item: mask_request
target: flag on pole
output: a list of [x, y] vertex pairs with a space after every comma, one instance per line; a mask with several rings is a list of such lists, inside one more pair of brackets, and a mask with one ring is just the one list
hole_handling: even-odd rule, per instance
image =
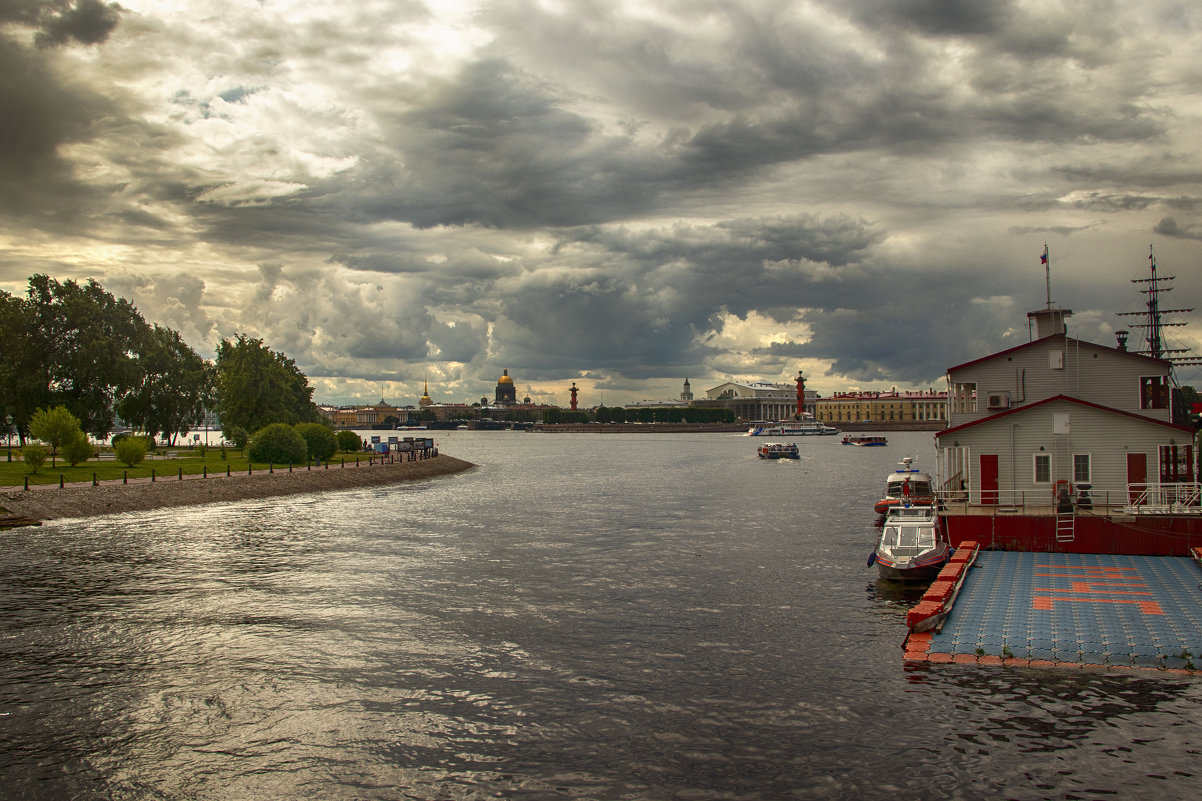
[[1047, 245], [1045, 245], [1045, 249], [1041, 256], [1041, 264], [1047, 264], [1049, 256], [1048, 249]]

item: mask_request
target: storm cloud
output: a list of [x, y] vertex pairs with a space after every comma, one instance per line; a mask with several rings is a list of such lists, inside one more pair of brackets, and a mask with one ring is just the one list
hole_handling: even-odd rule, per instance
[[[297, 360], [323, 402], [416, 401], [426, 380], [436, 401], [472, 401], [488, 395], [506, 367], [523, 395], [564, 403], [574, 380], [586, 405], [676, 396], [686, 376], [697, 391], [730, 378], [786, 381], [802, 368], [816, 390], [939, 386], [946, 367], [1027, 339], [1026, 312], [1052, 300], [1074, 310], [1073, 333], [1108, 343], [1118, 312], [1139, 309], [1142, 300], [1129, 280], [1146, 272], [1150, 245], [1187, 300], [1202, 250], [1201, 66], [1202, 10], [1178, 1], [971, 2], [967, 0], [731, 0], [618, 3], [595, 0], [376, 0], [372, 2], [185, 0], [0, 0], [0, 288], [20, 293], [29, 274], [96, 279], [210, 358], [219, 340], [244, 332]], [[1186, 314], [1177, 345], [1198, 346], [1197, 317]], [[1053, 255], [1050, 277], [1039, 261], [1045, 242]]]

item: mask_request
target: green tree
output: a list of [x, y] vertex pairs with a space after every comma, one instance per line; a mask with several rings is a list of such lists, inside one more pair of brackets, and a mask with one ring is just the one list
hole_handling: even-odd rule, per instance
[[295, 424], [301, 422], [318, 422], [320, 416], [312, 400], [313, 389], [292, 360], [265, 347], [262, 340], [239, 335], [233, 341], [223, 340], [217, 349], [215, 410], [222, 421], [225, 436], [232, 439], [233, 427], [238, 426], [256, 432], [272, 423]]
[[329, 459], [338, 451], [338, 441], [332, 428], [322, 423], [300, 423], [295, 426], [296, 430], [306, 442], [307, 457], [320, 461]]
[[76, 434], [68, 438], [62, 445], [62, 454], [70, 466], [74, 467], [90, 458], [96, 451], [89, 439], [80, 429]]
[[78, 419], [64, 406], [59, 405], [51, 409], [39, 409], [30, 417], [29, 426], [31, 435], [51, 446], [52, 467], [56, 467], [56, 459], [59, 448], [72, 439], [78, 436], [84, 436]]
[[307, 445], [305, 440], [292, 425], [282, 423], [272, 423], [257, 431], [251, 438], [248, 447], [249, 458], [253, 461], [280, 464], [300, 463], [307, 460]]
[[356, 432], [347, 430], [343, 430], [336, 433], [336, 438], [339, 449], [344, 452], [357, 452], [362, 450], [362, 441]]
[[173, 446], [176, 437], [192, 428], [203, 418], [204, 410], [213, 403], [215, 373], [212, 367], [190, 348], [176, 331], [156, 325], [146, 336], [137, 359], [139, 374], [138, 383], [117, 405], [118, 414], [128, 423], [153, 435], [160, 434]]
[[126, 437], [120, 440], [115, 440], [113, 446], [116, 457], [119, 461], [130, 468], [138, 464], [145, 458], [147, 451], [147, 444], [145, 439], [141, 437]]
[[30, 442], [21, 448], [22, 459], [32, 473], [37, 474], [44, 465], [45, 459], [48, 454], [47, 448], [43, 444]]
[[80, 420], [83, 429], [103, 439], [111, 427], [115, 401], [135, 385], [138, 372], [134, 358], [149, 328], [134, 306], [125, 300], [115, 298], [92, 279], [81, 285], [73, 281], [59, 282], [43, 274], [30, 277], [26, 298], [0, 297], [0, 335], [5, 346], [0, 352], [0, 398], [13, 415], [19, 436], [23, 442], [35, 410], [64, 405]]

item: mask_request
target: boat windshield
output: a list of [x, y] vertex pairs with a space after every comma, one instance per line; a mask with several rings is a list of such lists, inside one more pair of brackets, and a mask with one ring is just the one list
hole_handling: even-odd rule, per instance
[[[910, 479], [910, 492], [912, 496], [922, 495], [923, 496], [930, 496], [932, 492], [930, 481], [922, 481]], [[898, 481], [889, 481], [887, 488], [887, 497], [894, 498], [899, 498], [903, 497], [903, 488], [904, 480]]]
[[904, 524], [887, 526], [884, 530], [882, 544], [894, 555], [900, 557], [913, 557], [933, 549], [936, 545], [934, 528], [929, 525]]

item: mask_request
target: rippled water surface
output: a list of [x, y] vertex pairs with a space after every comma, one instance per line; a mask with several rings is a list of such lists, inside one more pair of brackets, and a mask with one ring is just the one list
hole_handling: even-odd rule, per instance
[[416, 799], [1197, 798], [1202, 796], [1202, 681], [1150, 674], [1116, 675], [968, 666], [903, 667], [900, 646], [912, 592], [879, 583], [865, 562], [873, 541], [871, 505], [896, 460], [908, 454], [933, 467], [930, 433], [890, 434], [889, 448], [843, 448], [836, 438], [802, 439], [800, 462], [760, 462], [755, 440], [733, 435], [551, 435], [504, 432], [449, 432], [436, 437], [443, 451], [479, 464], [471, 473], [419, 484], [84, 520], [0, 533], [0, 796], [7, 798], [230, 799]]

